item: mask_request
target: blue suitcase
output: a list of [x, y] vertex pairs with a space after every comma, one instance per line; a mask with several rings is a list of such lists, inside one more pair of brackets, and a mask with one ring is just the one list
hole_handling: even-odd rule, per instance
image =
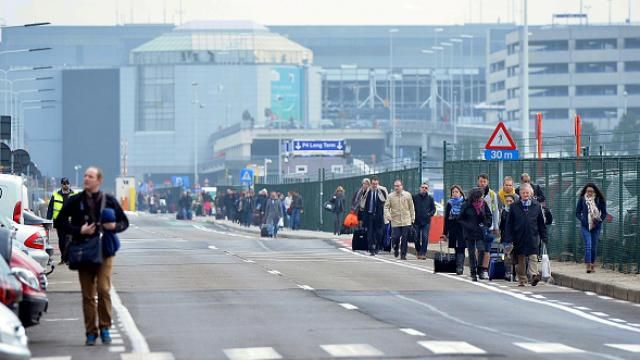
[[494, 254], [491, 254], [491, 257], [488, 270], [489, 276], [489, 280], [498, 279], [505, 279], [506, 270], [504, 261], [502, 258], [502, 254], [498, 253]]

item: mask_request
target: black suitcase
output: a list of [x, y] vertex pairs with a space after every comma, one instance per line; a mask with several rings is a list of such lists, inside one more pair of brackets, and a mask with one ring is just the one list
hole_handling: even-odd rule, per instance
[[387, 252], [391, 252], [392, 248], [391, 233], [391, 226], [390, 224], [386, 224], [384, 228], [383, 249], [383, 251]]
[[434, 260], [434, 273], [456, 273], [456, 255], [453, 253], [448, 252], [450, 251], [444, 252], [442, 250], [442, 244], [440, 244], [440, 251], [435, 253]]
[[365, 251], [369, 249], [368, 248], [367, 233], [365, 229], [356, 229], [353, 234], [352, 241], [352, 250], [354, 251], [361, 250]]
[[260, 236], [263, 237], [269, 237], [269, 230], [267, 225], [265, 224], [264, 224], [260, 226]]

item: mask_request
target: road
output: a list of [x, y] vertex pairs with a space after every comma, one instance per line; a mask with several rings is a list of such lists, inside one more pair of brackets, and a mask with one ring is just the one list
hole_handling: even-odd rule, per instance
[[75, 273], [59, 269], [51, 276], [50, 309], [41, 325], [28, 329], [31, 349], [35, 358], [55, 357], [61, 359], [272, 359], [388, 358], [408, 359], [460, 357], [505, 358], [637, 359], [640, 355], [640, 306], [634, 304], [547, 284], [523, 288], [501, 281], [472, 283], [465, 277], [433, 273], [431, 261], [400, 261], [388, 255], [374, 257], [352, 252], [332, 240], [262, 239], [243, 233], [228, 233], [224, 228], [198, 221], [175, 221], [168, 215], [141, 214], [131, 217], [132, 228], [121, 236], [123, 245], [115, 262], [113, 282], [119, 301], [115, 302], [117, 345], [84, 347], [80, 297]]

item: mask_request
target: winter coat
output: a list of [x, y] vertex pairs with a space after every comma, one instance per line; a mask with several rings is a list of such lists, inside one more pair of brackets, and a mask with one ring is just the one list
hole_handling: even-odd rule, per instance
[[280, 199], [267, 199], [265, 207], [265, 224], [273, 224], [283, 217], [282, 206]]
[[418, 194], [413, 195], [413, 201], [415, 209], [416, 214], [415, 219], [415, 224], [418, 226], [430, 225], [431, 219], [436, 211], [434, 200], [432, 196], [428, 194], [422, 194], [418, 193]]
[[377, 202], [374, 207], [374, 212], [369, 214], [370, 207], [371, 195], [371, 191], [374, 191], [371, 187], [366, 191], [361, 200], [361, 208], [363, 216], [363, 219], [371, 219], [372, 216], [376, 221], [381, 223], [384, 222], [384, 206], [387, 199], [388, 195], [386, 188], [379, 186], [377, 189]]
[[499, 212], [500, 207], [497, 193], [489, 188], [487, 192], [485, 189], [484, 199], [490, 209], [492, 216], [492, 222], [490, 230], [495, 230], [499, 228], [500, 215]]
[[503, 236], [503, 242], [514, 244], [514, 253], [518, 255], [526, 255], [524, 256], [534, 255], [539, 253], [540, 241], [547, 242], [547, 233], [543, 215], [542, 208], [538, 201], [532, 200], [527, 212], [526, 213], [521, 199], [510, 206], [509, 213], [505, 227], [505, 233]]
[[443, 233], [448, 239], [448, 248], [466, 248], [466, 244], [463, 232], [463, 228], [459, 220], [460, 215], [455, 216], [451, 214], [452, 204], [447, 203], [445, 210], [444, 229]]
[[[576, 216], [580, 221], [582, 227], [589, 229], [588, 216], [588, 207], [583, 196], [578, 201], [576, 207]], [[606, 206], [606, 202], [601, 199], [602, 198], [597, 197], [595, 201], [597, 207], [601, 213], [601, 221], [596, 223], [593, 230], [600, 230], [602, 223], [606, 218], [608, 214]]]
[[490, 209], [486, 202], [484, 202], [484, 212], [480, 214], [477, 214], [475, 209], [469, 201], [465, 201], [462, 206], [458, 222], [462, 225], [464, 240], [471, 240], [480, 241], [484, 240], [485, 234], [485, 230], [491, 228], [492, 224], [492, 214]]
[[410, 193], [406, 191], [403, 191], [399, 194], [395, 191], [389, 194], [384, 206], [384, 215], [386, 221], [390, 222], [392, 228], [398, 227], [409, 226], [414, 223], [416, 214], [412, 197]]
[[343, 193], [335, 193], [330, 200], [330, 202], [334, 205], [334, 209], [333, 212], [339, 214], [344, 213], [346, 205], [346, 201]]
[[292, 206], [291, 204], [292, 209], [298, 209], [302, 210], [304, 209], [304, 205], [302, 196], [298, 194], [299, 195], [295, 195], [292, 200]]

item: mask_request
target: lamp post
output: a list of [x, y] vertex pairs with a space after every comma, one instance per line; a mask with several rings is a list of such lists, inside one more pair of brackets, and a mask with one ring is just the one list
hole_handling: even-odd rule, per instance
[[268, 173], [267, 168], [268, 170], [268, 164], [272, 163], [272, 160], [268, 158], [265, 158], [264, 161], [264, 183], [266, 184], [268, 180]]
[[193, 116], [194, 121], [193, 130], [193, 153], [194, 161], [193, 165], [194, 169], [194, 188], [199, 181], [198, 166], [198, 123], [199, 115], [198, 117], [199, 109], [204, 107], [200, 102], [198, 96], [198, 82], [192, 82], [193, 94], [192, 104], [194, 105]]
[[79, 175], [79, 170], [82, 169], [82, 165], [78, 164], [74, 166], [75, 174], [75, 184], [77, 189], [79, 186], [78, 181], [79, 183], [79, 178], [78, 173]]
[[[474, 92], [475, 91], [474, 86], [474, 75], [472, 72], [470, 75], [470, 116], [473, 120], [474, 112], [474, 101], [475, 97]], [[473, 69], [473, 40], [474, 36], [472, 35], [464, 34], [459, 37], [463, 39], [469, 40], [470, 58], [469, 62], [472, 66]]]
[[529, 58], [528, 41], [529, 37], [528, 22], [528, 0], [523, 0], [523, 13], [524, 25], [522, 31], [521, 49], [522, 53], [521, 60], [522, 64], [521, 69], [522, 78], [521, 89], [521, 110], [520, 117], [523, 142], [523, 158], [525, 158], [529, 149]]
[[[432, 111], [432, 122], [436, 122], [438, 117], [438, 113], [442, 113], [442, 110], [439, 111], [438, 107], [438, 103], [442, 104], [440, 103], [442, 102], [436, 102], [433, 104]], [[438, 82], [437, 73], [438, 69], [436, 68], [434, 71], [434, 79], [435, 85], [432, 89], [432, 91], [434, 87], [437, 94], [439, 97], [440, 91], [440, 90]], [[444, 49], [444, 47], [440, 46], [432, 46], [432, 50], [436, 52], [440, 52], [443, 53]], [[436, 59], [440, 58], [439, 57], [437, 53], [436, 55]], [[442, 109], [442, 105], [441, 104], [440, 109]], [[436, 66], [438, 65], [437, 63]]]
[[626, 90], [623, 92], [624, 100], [624, 114], [625, 118], [627, 116], [628, 106], [628, 92]]
[[394, 80], [393, 69], [394, 65], [393, 60], [393, 34], [398, 33], [400, 29], [394, 28], [388, 30], [389, 34], [389, 113], [390, 117], [389, 118], [392, 128], [392, 155], [394, 162], [397, 156], [397, 143], [395, 113], [395, 95]]
[[[54, 67], [50, 66], [39, 66], [35, 67], [18, 68], [10, 69], [0, 69], [0, 73], [4, 74], [2, 79], [6, 82], [8, 77], [8, 74], [12, 72], [31, 71], [43, 70], [47, 69], [51, 69]], [[8, 98], [8, 96], [10, 96], [8, 89], [3, 90], [5, 91], [4, 102], [3, 102], [5, 114], [7, 114], [7, 110], [9, 109]]]

